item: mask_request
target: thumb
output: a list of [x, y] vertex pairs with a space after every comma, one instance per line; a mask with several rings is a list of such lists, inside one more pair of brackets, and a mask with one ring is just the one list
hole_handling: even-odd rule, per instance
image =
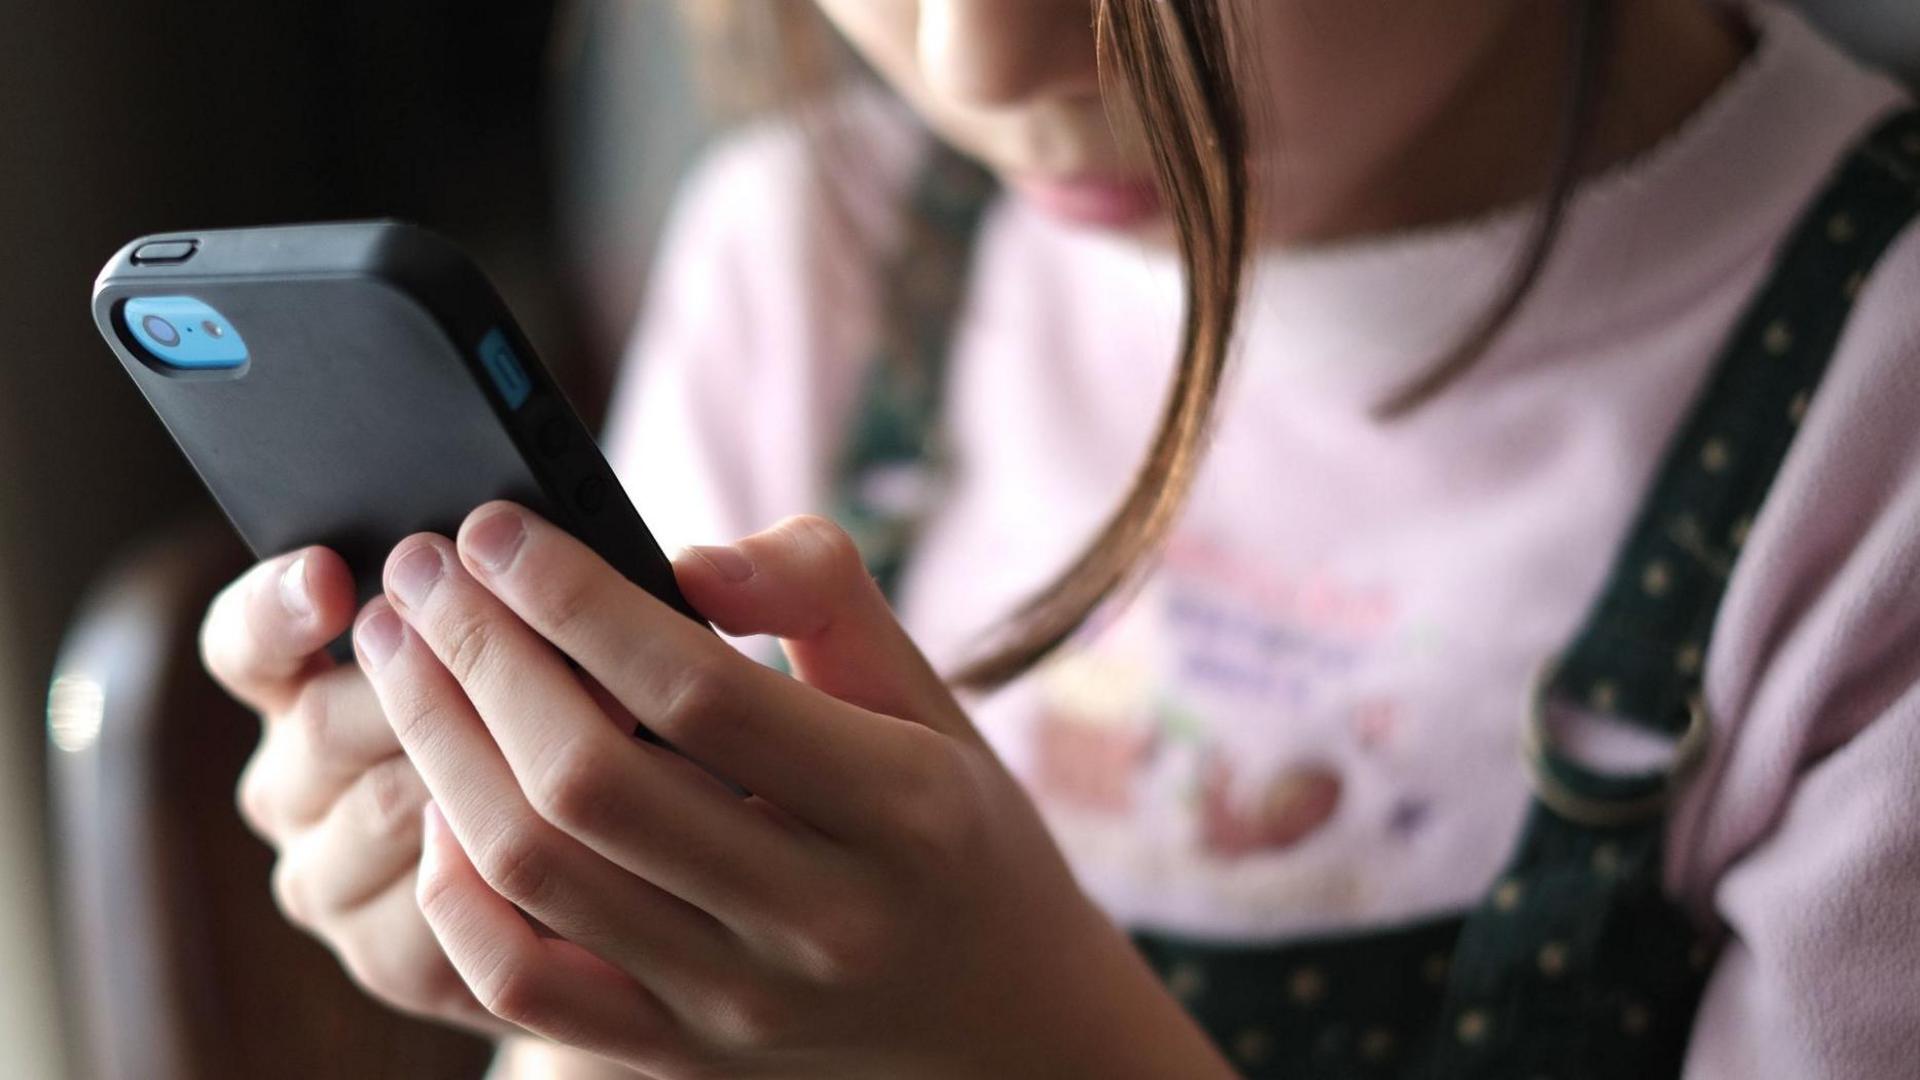
[[839, 526], [819, 516], [792, 516], [729, 547], [688, 547], [674, 560], [678, 583], [689, 601], [719, 628], [736, 636], [764, 634], [780, 638], [796, 676], [813, 687], [852, 704], [919, 723], [951, 735], [973, 738], [972, 729], [947, 687], [901, 627], [850, 538]]

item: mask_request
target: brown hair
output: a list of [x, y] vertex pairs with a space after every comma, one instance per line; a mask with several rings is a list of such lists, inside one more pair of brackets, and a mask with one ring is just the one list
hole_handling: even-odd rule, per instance
[[[1238, 89], [1232, 30], [1216, 0], [1094, 0], [1094, 20], [1107, 96], [1145, 141], [1177, 232], [1185, 306], [1178, 365], [1143, 463], [1115, 509], [1068, 567], [1009, 616], [983, 652], [952, 676], [957, 685], [978, 689], [997, 687], [1024, 673], [1080, 628], [1100, 605], [1131, 582], [1168, 534], [1201, 464], [1231, 350], [1242, 294], [1251, 215], [1246, 118]], [[811, 4], [685, 0], [681, 6], [709, 49], [708, 85], [726, 106], [764, 107], [828, 91], [850, 62]], [[1470, 368], [1518, 310], [1540, 275], [1577, 179], [1598, 82], [1603, 0], [1565, 0], [1574, 8], [1572, 54], [1561, 146], [1548, 192], [1506, 288], [1453, 350], [1376, 410], [1384, 418], [1398, 416], [1428, 400]], [[740, 71], [773, 71], [775, 80], [741, 80]]]

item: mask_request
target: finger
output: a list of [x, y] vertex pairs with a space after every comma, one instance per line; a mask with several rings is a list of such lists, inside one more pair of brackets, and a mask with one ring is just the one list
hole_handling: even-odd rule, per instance
[[355, 641], [401, 742], [449, 824], [489, 887], [548, 927], [629, 971], [657, 994], [671, 998], [739, 958], [737, 943], [712, 918], [607, 860], [541, 818], [531, 807], [479, 717], [453, 677], [390, 607], [377, 603], [357, 627]]
[[318, 823], [288, 844], [275, 866], [275, 888], [284, 908], [302, 925], [321, 925], [338, 913], [361, 905], [413, 871], [420, 853], [419, 816], [428, 796], [425, 786], [408, 758], [398, 754], [368, 770], [339, 798]]
[[850, 705], [745, 658], [714, 635], [629, 582], [574, 538], [517, 506], [498, 502], [474, 511], [461, 531], [461, 553], [469, 570], [533, 630], [571, 656], [646, 725], [682, 752], [830, 834], [847, 835], [883, 819], [901, 787], [913, 785], [928, 770], [931, 732], [922, 726]]
[[495, 893], [459, 845], [446, 820], [431, 803], [426, 812], [425, 840], [417, 890], [418, 906], [452, 965], [479, 1002], [494, 1016], [547, 1038], [594, 1053], [634, 1061], [660, 1060], [680, 1039], [672, 1016], [646, 989], [612, 965], [570, 941], [539, 936], [510, 902]]
[[258, 749], [242, 777], [240, 799], [247, 821], [264, 834], [277, 835], [312, 825], [370, 766], [400, 753], [400, 746], [381, 710], [379, 700], [363, 672], [355, 666], [337, 666], [309, 677], [283, 711], [269, 718]]
[[517, 1029], [484, 1009], [452, 965], [420, 909], [417, 894], [417, 861], [380, 892], [361, 905], [334, 914], [317, 927], [321, 940], [332, 951], [355, 982], [380, 1001], [403, 1012], [453, 1023], [496, 1036], [512, 1034]]
[[739, 932], [753, 932], [769, 906], [815, 876], [817, 862], [802, 845], [682, 756], [632, 738], [631, 722], [615, 725], [579, 676], [568, 669], [559, 654], [471, 576], [438, 538], [417, 538], [395, 549], [392, 576], [418, 590], [403, 613], [408, 623], [452, 674], [488, 729], [528, 801], [542, 817], [618, 865], [711, 914]]
[[835, 524], [817, 516], [796, 516], [729, 547], [689, 548], [674, 562], [678, 582], [690, 602], [720, 628], [737, 636], [764, 634], [781, 637], [797, 677], [831, 695], [887, 715], [916, 720], [952, 736], [975, 738], [972, 728], [941, 679], [901, 627], [849, 536]]
[[231, 694], [259, 712], [277, 711], [289, 701], [306, 675], [333, 664], [322, 651], [328, 642], [347, 629], [354, 615], [354, 589], [350, 573], [339, 556], [326, 548], [311, 547], [259, 563], [216, 596], [201, 627], [200, 646], [204, 665]]

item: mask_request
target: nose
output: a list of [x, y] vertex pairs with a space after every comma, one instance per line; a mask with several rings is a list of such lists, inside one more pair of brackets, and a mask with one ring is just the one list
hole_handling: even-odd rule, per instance
[[962, 104], [983, 107], [1011, 106], [1046, 97], [1098, 93], [1098, 69], [1092, 25], [1092, 0], [921, 0], [917, 42], [922, 73], [934, 92]]

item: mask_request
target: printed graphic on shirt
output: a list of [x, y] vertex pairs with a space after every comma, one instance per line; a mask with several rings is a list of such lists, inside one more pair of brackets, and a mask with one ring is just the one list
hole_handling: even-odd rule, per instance
[[[1392, 760], [1409, 720], [1403, 701], [1379, 688], [1379, 662], [1428, 651], [1434, 644], [1431, 631], [1410, 630], [1390, 590], [1322, 567], [1290, 573], [1190, 535], [1179, 537], [1135, 599], [1090, 627], [1036, 673], [1037, 703], [1031, 718], [1031, 786], [1047, 815], [1086, 843], [1074, 856], [1131, 863], [1106, 868], [1142, 882], [1165, 880], [1174, 863], [1198, 862], [1199, 878], [1234, 874], [1236, 866], [1261, 867], [1263, 897], [1241, 897], [1246, 903], [1281, 902], [1291, 852], [1310, 842], [1338, 816], [1352, 792], [1355, 763]], [[1403, 794], [1378, 814], [1385, 839], [1403, 840], [1418, 833], [1432, 811], [1427, 802]], [[1358, 904], [1366, 892], [1359, 882], [1329, 879], [1323, 859], [1298, 872], [1315, 876], [1310, 903]]]

